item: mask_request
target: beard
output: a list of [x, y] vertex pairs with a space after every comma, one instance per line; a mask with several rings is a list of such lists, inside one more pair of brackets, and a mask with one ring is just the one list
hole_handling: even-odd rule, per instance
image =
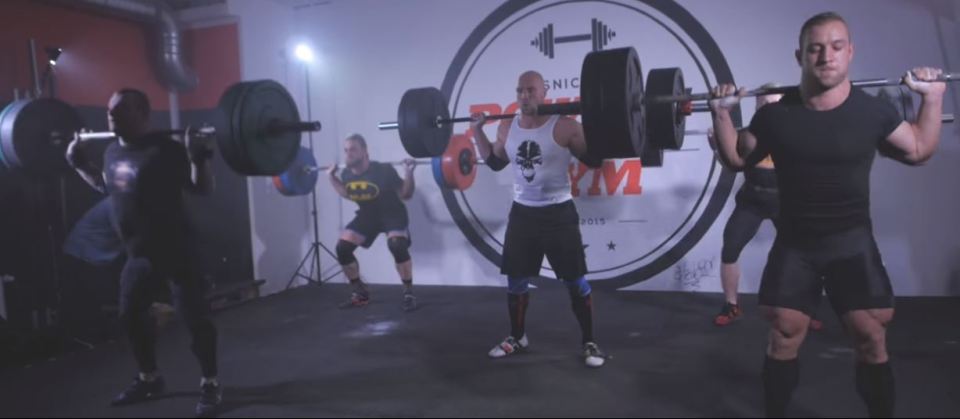
[[820, 72], [815, 67], [809, 74], [810, 79], [822, 90], [829, 90], [841, 84], [847, 77], [848, 72], [836, 70], [831, 71], [825, 74]]
[[533, 116], [537, 115], [537, 105], [531, 104], [526, 104], [528, 105], [523, 105], [520, 107], [522, 115]]

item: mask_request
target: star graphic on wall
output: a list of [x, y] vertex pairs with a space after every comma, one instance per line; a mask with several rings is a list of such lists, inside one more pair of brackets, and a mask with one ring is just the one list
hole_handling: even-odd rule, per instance
[[615, 251], [616, 249], [616, 245], [614, 242], [610, 241], [607, 245], [609, 251]]

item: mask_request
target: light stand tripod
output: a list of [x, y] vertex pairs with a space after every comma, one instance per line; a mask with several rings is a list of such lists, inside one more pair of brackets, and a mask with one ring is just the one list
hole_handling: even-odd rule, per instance
[[[300, 262], [295, 272], [289, 280], [286, 289], [290, 288], [294, 281], [298, 278], [304, 279], [311, 283], [315, 283], [319, 285], [340, 273], [339, 271], [325, 278], [322, 277], [320, 254], [320, 249], [323, 249], [327, 254], [336, 259], [336, 255], [319, 240], [318, 211], [317, 206], [316, 185], [311, 192], [312, 208], [311, 215], [312, 217], [314, 238], [306, 254]], [[305, 62], [307, 115], [308, 120], [312, 120], [312, 114], [310, 96], [310, 85], [309, 68]], [[314, 146], [312, 131], [308, 133], [310, 153], [313, 154]], [[310, 267], [307, 274], [302, 273], [303, 268], [309, 261]], [[314, 272], [317, 276], [314, 280]]]

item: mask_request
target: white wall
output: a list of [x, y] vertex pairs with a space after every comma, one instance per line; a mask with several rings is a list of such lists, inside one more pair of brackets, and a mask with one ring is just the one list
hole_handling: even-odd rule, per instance
[[[323, 132], [315, 136], [317, 160], [327, 164], [340, 157], [340, 140], [355, 131], [369, 140], [373, 160], [396, 160], [406, 156], [395, 132], [376, 131], [377, 122], [394, 119], [401, 94], [410, 87], [440, 86], [453, 59], [476, 26], [501, 3], [458, 0], [286, 2], [232, 0], [230, 10], [239, 18], [244, 79], [273, 78], [287, 85], [305, 113], [304, 68], [290, 58], [293, 43], [304, 39], [312, 44], [321, 57], [310, 69], [313, 116], [325, 123]], [[848, 18], [856, 47], [852, 78], [894, 76], [917, 64], [960, 68], [958, 12], [951, 2], [890, 0], [777, 2], [755, 1], [681, 1], [717, 42], [739, 85], [754, 86], [770, 81], [794, 85], [800, 74], [793, 57], [802, 20], [822, 10], [835, 10]], [[700, 92], [717, 79], [709, 67], [702, 77], [694, 61], [706, 59], [696, 46], [690, 51], [651, 18], [658, 19], [690, 45], [693, 38], [669, 17], [639, 1], [561, 3], [546, 0], [527, 7], [496, 27], [504, 32], [491, 41], [467, 79], [462, 71], [454, 84], [463, 94], [452, 99], [457, 115], [465, 115], [468, 104], [512, 102], [514, 81], [521, 70], [535, 67], [551, 80], [576, 77], [589, 44], [558, 44], [552, 61], [528, 44], [545, 25], [553, 22], [557, 36], [589, 32], [590, 18], [598, 18], [618, 33], [607, 47], [636, 46], [645, 69], [679, 65], [684, 71], [688, 86]], [[960, 241], [953, 215], [960, 212], [960, 199], [950, 186], [960, 171], [960, 147], [957, 126], [945, 126], [939, 154], [924, 168], [909, 168], [881, 158], [872, 175], [873, 213], [877, 238], [898, 295], [960, 295]], [[695, 151], [668, 154], [666, 167], [642, 170], [640, 195], [625, 195], [621, 184], [612, 195], [582, 196], [576, 201], [584, 219], [604, 220], [604, 226], [583, 226], [590, 267], [609, 271], [590, 275], [593, 280], [631, 272], [670, 250], [677, 240], [665, 240], [676, 229], [682, 235], [691, 228], [684, 218], [698, 219], [705, 209], [696, 200], [704, 189], [708, 198], [717, 184], [718, 170], [703, 138], [689, 137], [685, 146]], [[469, 244], [452, 219], [428, 167], [417, 168], [417, 194], [409, 203], [416, 282], [425, 284], [498, 285], [504, 282], [496, 267]], [[282, 290], [312, 240], [308, 198], [282, 198], [267, 178], [250, 180], [256, 276], [268, 279], [266, 293]], [[627, 289], [719, 291], [719, 253], [723, 226], [733, 207], [732, 195], [712, 226], [680, 261], [657, 275]], [[510, 198], [509, 174], [481, 169], [475, 186], [457, 200], [474, 208], [478, 222], [493, 233], [485, 242], [497, 249], [495, 239], [501, 239]], [[322, 177], [317, 189], [320, 202], [321, 241], [332, 250], [341, 227], [351, 219], [355, 204], [339, 200]], [[774, 231], [767, 223], [743, 253], [743, 291], [755, 293]], [[364, 279], [377, 283], [397, 283], [393, 262], [382, 237], [370, 251], [357, 251]], [[575, 87], [552, 89], [551, 97], [576, 97]], [[708, 120], [702, 113], [688, 119], [688, 128], [704, 127]], [[945, 112], [954, 112], [958, 90], [949, 92]], [[324, 270], [336, 270], [334, 258], [323, 255]], [[593, 175], [589, 172], [577, 185], [588, 189]], [[744, 105], [744, 122], [752, 115], [752, 101]]]
[[[298, 104], [302, 118], [307, 120], [306, 81], [308, 73], [311, 81], [312, 119], [322, 121], [324, 129], [314, 135], [315, 154], [319, 156], [331, 156], [337, 148], [334, 144], [337, 123], [335, 103], [329, 99], [331, 78], [326, 75], [322, 62], [312, 65], [308, 70], [291, 54], [296, 44], [311, 41], [310, 37], [304, 35], [304, 26], [294, 9], [282, 3], [262, 0], [231, 0], [228, 5], [231, 14], [239, 17], [239, 26], [242, 76], [244, 80], [274, 79], [286, 86]], [[303, 198], [287, 198], [278, 193], [269, 177], [254, 177], [249, 180], [249, 189], [255, 276], [269, 280], [262, 290], [266, 294], [283, 290], [313, 241], [310, 200]], [[323, 218], [320, 224], [327, 239], [334, 231], [328, 221], [340, 206], [327, 195], [319, 198], [319, 212]], [[322, 259], [324, 270], [335, 265], [329, 257]], [[323, 43], [312, 43], [321, 55], [324, 47]], [[303, 135], [303, 146], [309, 147], [308, 135]]]

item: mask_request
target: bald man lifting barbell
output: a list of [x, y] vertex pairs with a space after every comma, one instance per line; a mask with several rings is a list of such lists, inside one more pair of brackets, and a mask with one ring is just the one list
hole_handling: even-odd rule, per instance
[[587, 270], [585, 253], [579, 226], [579, 218], [571, 193], [571, 183], [568, 168], [572, 158], [587, 155], [587, 147], [582, 126], [574, 118], [557, 115], [540, 115], [537, 111], [546, 97], [543, 77], [535, 71], [527, 71], [520, 75], [516, 89], [517, 101], [521, 112], [516, 118], [501, 119], [494, 142], [490, 141], [482, 129], [487, 117], [479, 113], [473, 115], [472, 127], [479, 153], [491, 169], [498, 171], [513, 163], [514, 181], [514, 202], [509, 215], [505, 240], [501, 273], [507, 276], [508, 309], [511, 328], [510, 334], [487, 354], [492, 358], [502, 358], [519, 352], [530, 346], [525, 330], [526, 311], [529, 304], [529, 282], [539, 274], [544, 256], [548, 259], [553, 269], [569, 291], [573, 310], [581, 329], [584, 361], [588, 367], [601, 367], [608, 358], [594, 341], [592, 298], [591, 288], [585, 277]]

